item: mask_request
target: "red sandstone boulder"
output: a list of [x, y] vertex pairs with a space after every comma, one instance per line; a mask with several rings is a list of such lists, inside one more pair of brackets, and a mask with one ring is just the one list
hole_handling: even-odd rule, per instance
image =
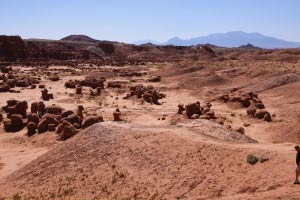
[[36, 132], [37, 127], [36, 123], [32, 122], [29, 122], [27, 125], [27, 136], [29, 137], [35, 134]]
[[92, 117], [87, 117], [83, 123], [82, 126], [83, 130], [84, 129], [96, 123], [103, 122], [103, 117], [99, 116], [90, 116]]

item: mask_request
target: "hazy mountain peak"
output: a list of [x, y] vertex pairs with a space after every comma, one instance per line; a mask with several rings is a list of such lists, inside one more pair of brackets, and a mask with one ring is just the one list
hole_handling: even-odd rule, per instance
[[158, 44], [160, 43], [154, 40], [148, 39], [144, 39], [146, 40], [140, 40], [133, 43], [137, 45], [150, 44]]

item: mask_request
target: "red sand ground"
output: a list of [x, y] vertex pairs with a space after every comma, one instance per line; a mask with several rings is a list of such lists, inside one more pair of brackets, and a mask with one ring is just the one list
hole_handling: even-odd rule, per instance
[[[86, 73], [82, 71], [80, 75], [65, 75], [61, 81], [53, 83], [43, 77], [43, 81], [54, 95], [54, 100], [50, 100], [46, 105], [57, 104], [69, 109], [75, 109], [79, 103], [85, 106], [85, 113], [95, 113], [103, 115], [106, 122], [97, 124], [82, 132], [65, 142], [56, 142], [54, 133], [46, 133], [27, 138], [25, 129], [17, 133], [0, 133], [0, 199], [139, 199], [299, 199], [299, 186], [292, 185], [294, 177], [294, 163], [295, 153], [292, 146], [300, 142], [299, 125], [299, 105], [300, 63], [284, 61], [283, 52], [276, 51], [266, 56], [269, 61], [253, 59], [262, 56], [255, 52], [239, 54], [241, 60], [221, 61], [190, 61], [175, 63], [148, 64], [142, 68], [152, 75], [159, 75], [163, 78], [161, 82], [151, 84], [167, 95], [160, 106], [148, 104], [135, 98], [127, 100], [121, 99], [128, 91], [127, 87], [120, 89], [104, 89], [102, 97], [92, 98], [88, 97], [88, 89], [84, 88], [84, 97], [74, 97], [74, 90], [64, 88], [63, 83], [70, 78], [82, 79]], [[177, 116], [177, 104], [182, 103], [186, 104], [199, 100], [203, 103], [233, 88], [240, 88], [246, 91], [257, 91], [268, 111], [275, 116], [270, 123], [246, 116], [246, 109], [212, 100], [212, 108], [217, 115], [225, 118], [225, 125], [231, 125], [234, 129], [244, 126], [245, 135], [236, 132], [214, 122], [205, 120], [189, 120]], [[10, 93], [0, 93], [2, 107], [8, 99], [14, 98], [31, 102], [41, 99], [39, 89], [32, 90], [24, 89], [20, 94]], [[147, 85], [149, 76], [128, 78], [111, 76], [110, 80], [128, 80], [128, 86], [138, 83]], [[249, 165], [246, 160], [248, 154], [253, 154], [261, 158], [268, 158], [266, 162]], [[112, 113], [116, 107], [120, 107], [124, 122], [112, 122]], [[232, 55], [228, 51], [224, 56]], [[104, 71], [110, 67], [101, 67]], [[167, 120], [157, 120], [163, 117]], [[258, 143], [252, 141], [257, 139]]]

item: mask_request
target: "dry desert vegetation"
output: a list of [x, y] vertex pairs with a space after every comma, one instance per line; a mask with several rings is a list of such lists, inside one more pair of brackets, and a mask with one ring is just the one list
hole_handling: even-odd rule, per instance
[[23, 40], [19, 37], [0, 36], [0, 108], [0, 200], [72, 199], [81, 200], [122, 199], [299, 199], [300, 191], [298, 186], [293, 185], [295, 161], [294, 145], [300, 142], [300, 49], [283, 49], [269, 50], [256, 48], [250, 45], [239, 48], [225, 48], [209, 45], [201, 45], [188, 47], [174, 46], [160, 46], [149, 44], [139, 46], [105, 41], [101, 42], [85, 41], [85, 38], [71, 37], [59, 41], [41, 40]]

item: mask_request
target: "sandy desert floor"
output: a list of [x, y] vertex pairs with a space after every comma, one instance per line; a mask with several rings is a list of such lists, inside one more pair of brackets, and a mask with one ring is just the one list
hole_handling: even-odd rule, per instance
[[[0, 129], [0, 199], [151, 199], [297, 199], [300, 194], [299, 186], [292, 184], [294, 178], [295, 158], [294, 145], [300, 142], [299, 124], [300, 118], [299, 93], [300, 79], [300, 63], [293, 64], [280, 62], [255, 61], [251, 63], [234, 61], [231, 63], [193, 63], [192, 65], [171, 63], [151, 64], [144, 66], [125, 66], [128, 71], [143, 71], [148, 75], [125, 77], [110, 73], [106, 81], [122, 81], [121, 89], [105, 87], [99, 96], [90, 96], [88, 87], [83, 87], [83, 94], [75, 94], [75, 89], [64, 88], [67, 80], [82, 80], [90, 74], [99, 74], [105, 76], [110, 72], [120, 68], [109, 66], [70, 68], [73, 73], [67, 72], [68, 67], [54, 66], [38, 71], [34, 68], [14, 66], [13, 70], [17, 73], [30, 74], [36, 73], [41, 77], [41, 81], [55, 98], [45, 102], [46, 106], [56, 104], [67, 110], [75, 110], [79, 104], [84, 107], [84, 115], [95, 115], [102, 116], [104, 121], [81, 131], [73, 137], [65, 141], [56, 140], [57, 136], [53, 131], [27, 137], [25, 128], [15, 133], [6, 133], [2, 122]], [[229, 93], [234, 88], [243, 91], [250, 91], [258, 94], [266, 109], [272, 116], [272, 122], [267, 122], [247, 115], [247, 109], [235, 102], [224, 102], [217, 100], [218, 96]], [[209, 101], [216, 116], [215, 120], [201, 119], [188, 119], [183, 115], [177, 114], [179, 104], [194, 103], [199, 100], [202, 106]], [[147, 103], [141, 98], [132, 97], [124, 99], [130, 87], [137, 84], [150, 85], [167, 96], [159, 100], [161, 105]], [[8, 99], [27, 100], [29, 105], [33, 102], [41, 100], [41, 89], [17, 88], [21, 93], [0, 93], [0, 107], [5, 106]], [[254, 165], [247, 164], [247, 157], [251, 153], [262, 160]], [[122, 122], [113, 122], [113, 113], [116, 108], [120, 108]], [[54, 82], [49, 80], [46, 72], [58, 73], [60, 80]], [[148, 79], [157, 75], [161, 76], [161, 82], [149, 82]], [[242, 126], [245, 132], [237, 131]]]

